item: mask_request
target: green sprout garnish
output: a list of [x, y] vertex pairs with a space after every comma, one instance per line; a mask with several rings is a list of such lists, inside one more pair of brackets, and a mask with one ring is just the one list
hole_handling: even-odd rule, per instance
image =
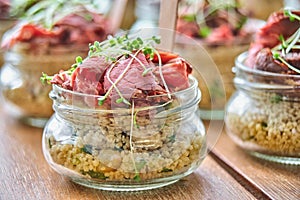
[[164, 167], [161, 172], [172, 172], [174, 170]]
[[[88, 52], [89, 57], [97, 56], [101, 56], [105, 58], [109, 62], [113, 62], [112, 66], [108, 69], [107, 73], [107, 77], [110, 83], [112, 84], [104, 96], [98, 99], [98, 105], [102, 105], [109, 95], [113, 88], [118, 94], [120, 98], [116, 100], [116, 103], [124, 103], [130, 106], [130, 102], [125, 98], [123, 96], [117, 87], [117, 84], [122, 78], [129, 69], [133, 61], [136, 60], [144, 69], [142, 76], [144, 76], [153, 69], [147, 67], [136, 57], [140, 51], [142, 52], [152, 60], [155, 54], [158, 54], [156, 49], [154, 48], [153, 44], [159, 44], [161, 39], [153, 35], [151, 38], [143, 39], [139, 37], [135, 38], [130, 38], [127, 34], [118, 37], [109, 36], [108, 40], [101, 42], [95, 41], [94, 44], [90, 44], [89, 49], [89, 54]], [[114, 82], [110, 79], [110, 73], [117, 63], [118, 59], [124, 56], [125, 57], [131, 57], [131, 59], [124, 71], [121, 74]]]
[[92, 153], [93, 148], [92, 145], [87, 144], [85, 145], [80, 149], [85, 153], [89, 154], [93, 154]]
[[200, 28], [202, 29], [199, 30], [199, 35], [204, 38], [208, 37], [212, 31], [208, 26], [204, 26]]
[[[284, 58], [285, 54], [286, 55], [294, 49], [300, 49], [300, 45], [298, 45], [296, 44], [300, 42], [300, 28], [298, 28], [294, 34], [287, 39], [284, 38], [283, 35], [279, 35], [279, 40], [281, 43], [273, 48], [272, 50], [272, 54], [274, 59], [279, 61], [284, 64], [290, 69], [295, 72], [300, 73], [300, 70], [298, 69], [294, 66], [287, 62]], [[284, 10], [284, 15], [289, 17], [290, 21], [294, 21], [296, 20], [300, 21], [300, 17], [297, 15], [292, 13], [291, 10]]]
[[274, 104], [281, 102], [283, 99], [282, 95], [278, 94], [275, 94], [275, 95], [271, 97], [270, 102], [272, 103], [276, 103]]
[[110, 36], [109, 35], [108, 40], [101, 42], [95, 41], [94, 44], [90, 44], [89, 49], [89, 57], [96, 56], [101, 56], [105, 57], [107, 61], [110, 61], [115, 62], [119, 56], [127, 56], [131, 54], [136, 51], [142, 51], [145, 55], [149, 55], [151, 60], [152, 59], [153, 59], [156, 50], [153, 46], [153, 43], [159, 44], [161, 39], [155, 36], [145, 39], [144, 40], [139, 37], [135, 38], [130, 38], [126, 33], [125, 35], [117, 37]]
[[[76, 63], [71, 66], [71, 68], [63, 72], [64, 73], [70, 75], [74, 72], [77, 67], [83, 62], [82, 57], [78, 56], [77, 56], [75, 60], [76, 60]], [[54, 76], [50, 76], [43, 72], [42, 71], [42, 76], [40, 78], [40, 82], [41, 80], [42, 84], [51, 84], [51, 80], [52, 80]]]
[[188, 15], [184, 15], [183, 18], [186, 22], [194, 22], [196, 19], [196, 14], [190, 14]]
[[[111, 85], [111, 87], [106, 91], [105, 95], [98, 98], [98, 105], [103, 105], [105, 100], [106, 100], [112, 91], [114, 89], [120, 97], [116, 101], [116, 103], [123, 103], [129, 105], [131, 105], [129, 101], [123, 95], [118, 88], [117, 85], [124, 76], [129, 69], [133, 61], [137, 61], [144, 69], [141, 76], [146, 76], [149, 72], [153, 71], [151, 67], [147, 68], [137, 56], [141, 52], [151, 60], [153, 60], [155, 55], [157, 56], [158, 60], [158, 64], [159, 74], [169, 98], [171, 99], [170, 92], [166, 83], [163, 76], [162, 69], [162, 62], [158, 51], [154, 48], [154, 44], [160, 44], [160, 38], [155, 36], [150, 37], [152, 38], [141, 39], [140, 37], [134, 38], [130, 37], [126, 34], [118, 37], [108, 36], [108, 39], [102, 42], [96, 41], [92, 44], [89, 45], [88, 57], [104, 57], [106, 61], [110, 63], [110, 67], [107, 69], [106, 76]], [[118, 76], [116, 80], [112, 81], [110, 77], [111, 70], [119, 63], [117, 62], [122, 58], [128, 58], [131, 57], [131, 58], [128, 64], [122, 73]], [[76, 59], [76, 63], [72, 65], [70, 69], [63, 72], [68, 75], [72, 75], [72, 74], [78, 66], [82, 64], [83, 60], [79, 55]], [[41, 81], [45, 83], [45, 82], [50, 83], [53, 77], [49, 76], [46, 74], [42, 74]]]
[[108, 177], [105, 176], [103, 172], [93, 171], [94, 170], [90, 170], [86, 172], [85, 171], [81, 171], [81, 173], [84, 175], [88, 175], [92, 178], [100, 179], [104, 180]]
[[138, 182], [142, 180], [141, 179], [139, 173], [136, 173], [136, 174], [133, 179]]
[[293, 12], [289, 9], [285, 9], [287, 10], [284, 10], [284, 15], [289, 17], [289, 20], [292, 21], [296, 20], [300, 21], [300, 17], [298, 15], [291, 13]]
[[50, 84], [51, 79], [52, 81], [53, 76], [48, 76], [46, 73], [42, 72], [42, 76], [40, 78], [40, 82], [41, 80], [42, 84]]
[[90, 15], [82, 15], [81, 11], [93, 10], [94, 12], [98, 12], [98, 6], [94, 0], [71, 0], [73, 1], [65, 0], [44, 0], [38, 2], [29, 8], [24, 15], [23, 18], [28, 21], [32, 23], [37, 24], [44, 26], [44, 28], [51, 30], [56, 23], [63, 18], [73, 13], [83, 16], [87, 21], [90, 21], [92, 16]]

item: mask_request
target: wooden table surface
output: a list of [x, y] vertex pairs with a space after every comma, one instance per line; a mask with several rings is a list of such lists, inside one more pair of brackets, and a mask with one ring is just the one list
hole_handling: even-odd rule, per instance
[[43, 156], [41, 145], [42, 129], [34, 128], [23, 125], [10, 118], [0, 107], [0, 181], [0, 199], [6, 200], [13, 199], [40, 199], [44, 200], [51, 199], [116, 199], [120, 200], [125, 199], [143, 200], [152, 199], [198, 199], [211, 199], [215, 200], [222, 199], [282, 199], [287, 200], [300, 199], [300, 167], [288, 165], [284, 165], [272, 163], [254, 158], [244, 152], [235, 145], [222, 130], [223, 122], [206, 122], [210, 146], [212, 150], [208, 155], [200, 166], [194, 173], [172, 185], [152, 190], [136, 192], [117, 192], [103, 191], [84, 187], [76, 184], [54, 172], [46, 162]]

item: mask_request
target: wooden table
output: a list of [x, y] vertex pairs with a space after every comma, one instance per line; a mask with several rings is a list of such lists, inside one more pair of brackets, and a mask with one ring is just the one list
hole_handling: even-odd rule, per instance
[[201, 165], [194, 173], [172, 185], [157, 189], [147, 191], [135, 192], [116, 192], [104, 191], [83, 187], [72, 182], [66, 178], [59, 175], [51, 169], [44, 159], [41, 146], [42, 129], [34, 128], [23, 125], [13, 120], [3, 110], [0, 115], [0, 199], [6, 200], [13, 199], [41, 199], [45, 200], [50, 199], [116, 199], [120, 200], [125, 199], [143, 200], [152, 199], [212, 199], [216, 200], [221, 199], [282, 199], [287, 200], [300, 199], [300, 167], [272, 163], [254, 158], [244, 152], [235, 145], [222, 130], [223, 122], [206, 122], [210, 143], [211, 151]]

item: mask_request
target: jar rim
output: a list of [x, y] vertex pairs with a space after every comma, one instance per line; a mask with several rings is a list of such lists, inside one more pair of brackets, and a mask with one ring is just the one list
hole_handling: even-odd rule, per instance
[[241, 90], [250, 92], [257, 91], [262, 91], [266, 93], [276, 93], [294, 99], [299, 95], [294, 95], [299, 92], [300, 88], [300, 75], [282, 74], [272, 72], [268, 72], [251, 68], [245, 65], [245, 61], [249, 53], [246, 51], [237, 56], [235, 63], [235, 67], [233, 67], [233, 72], [236, 74], [233, 81], [236, 88]]
[[[196, 78], [191, 75], [189, 75], [188, 79], [189, 79], [191, 84], [188, 88], [181, 90], [173, 92], [170, 93], [171, 96], [185, 93], [189, 92], [193, 90], [195, 90], [198, 85], [198, 82]], [[99, 95], [87, 94], [74, 91], [63, 88], [55, 84], [52, 85], [54, 91], [55, 90], [59, 90], [63, 92], [69, 93], [75, 95], [81, 96], [88, 97], [100, 98], [104, 96]], [[166, 97], [169, 95], [167, 94], [162, 94], [160, 95], [154, 95], [149, 97]]]
[[[97, 105], [92, 106], [83, 101], [82, 99], [92, 99], [96, 100], [104, 96], [96, 95], [86, 94], [74, 91], [68, 90], [57, 85], [52, 85], [52, 90], [49, 95], [54, 102], [54, 110], [57, 103], [61, 104], [63, 102], [65, 108], [69, 107], [69, 109], [81, 111], [85, 110], [89, 110], [88, 113], [92, 110], [99, 112], [118, 112], [122, 110], [126, 112], [131, 111], [131, 108], [127, 108], [116, 106], [111, 107], [113, 108], [107, 108], [103, 107], [103, 108], [96, 106]], [[189, 79], [190, 85], [188, 88], [178, 91], [170, 93], [170, 96], [175, 98], [175, 99], [179, 100], [180, 105], [175, 107], [180, 108], [188, 108], [192, 106], [196, 105], [200, 102], [201, 98], [201, 92], [198, 86], [198, 82], [196, 78], [189, 74]], [[164, 103], [159, 103], [152, 105], [139, 107], [139, 109], [148, 110], [160, 107], [164, 107], [168, 105], [168, 104], [172, 102], [172, 98], [169, 101]], [[148, 101], [152, 99], [159, 98], [165, 99], [169, 97], [168, 94], [163, 94], [161, 95], [152, 95], [147, 98]], [[73, 99], [66, 98], [71, 96]], [[139, 101], [141, 99], [135, 98]], [[80, 98], [82, 100], [76, 100]], [[75, 99], [75, 102], [72, 100]]]

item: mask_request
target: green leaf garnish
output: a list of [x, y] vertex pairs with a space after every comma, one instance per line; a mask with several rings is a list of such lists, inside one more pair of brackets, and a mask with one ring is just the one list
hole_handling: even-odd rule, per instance
[[96, 172], [92, 170], [90, 170], [86, 172], [82, 171], [80, 172], [84, 175], [88, 175], [92, 178], [95, 178], [105, 180], [107, 178], [104, 174], [103, 172]]
[[133, 179], [138, 182], [141, 181], [140, 175], [137, 173], [134, 177]]
[[136, 51], [141, 51], [146, 55], [150, 55], [153, 59], [154, 55], [155, 49], [153, 46], [154, 43], [160, 43], [160, 39], [158, 37], [154, 36], [150, 38], [144, 39], [139, 38], [141, 37], [133, 38], [129, 38], [127, 34], [125, 34], [125, 35], [117, 37], [110, 36], [109, 35], [108, 40], [101, 42], [101, 43], [97, 41], [90, 45], [89, 48], [89, 52], [88, 54], [90, 57], [95, 56], [103, 56], [109, 61], [115, 62], [117, 57], [128, 55]]
[[300, 21], [300, 17], [297, 15], [292, 13], [292, 11], [288, 9], [284, 10], [284, 15], [289, 17], [289, 20], [293, 22], [293, 21], [297, 20]]
[[81, 64], [82, 64], [82, 57], [81, 56], [77, 56], [76, 59], [76, 63]]
[[85, 11], [93, 10], [95, 12], [98, 10], [97, 5], [93, 3], [93, 0], [71, 0], [73, 1], [65, 0], [42, 0], [44, 1], [39, 1], [29, 8], [24, 15], [23, 18], [28, 21], [32, 23], [40, 25], [50, 30], [57, 22], [70, 14], [75, 14], [81, 16], [86, 20], [90, 22], [93, 17], [89, 14], [84, 14]]
[[172, 172], [174, 170], [167, 168], [164, 167], [161, 172]]
[[199, 35], [204, 38], [208, 37], [212, 30], [207, 26], [205, 26], [201, 27], [201, 29], [199, 31]]
[[103, 105], [106, 98], [107, 97], [101, 96], [103, 97], [99, 97], [98, 100], [98, 105], [101, 105], [99, 106]]
[[120, 98], [116, 100], [116, 104], [117, 102], [118, 104], [123, 102], [123, 98]]
[[196, 14], [189, 14], [191, 15], [186, 15], [182, 16], [182, 19], [187, 22], [192, 22], [196, 21]]
[[282, 48], [287, 48], [287, 44], [282, 34], [280, 34], [279, 37], [279, 39], [282, 43]]
[[40, 82], [41, 80], [42, 84], [50, 84], [51, 79], [52, 81], [53, 76], [48, 76], [46, 73], [42, 72], [42, 76], [40, 78]]
[[168, 138], [168, 142], [174, 143], [176, 139], [176, 136], [175, 135], [172, 135], [167, 137]]
[[91, 145], [85, 144], [87, 145], [84, 145], [81, 149], [84, 153], [91, 154], [92, 154], [92, 149], [93, 149], [92, 145]]
[[282, 101], [283, 100], [282, 95], [278, 94], [274, 94], [276, 95], [272, 96], [270, 102], [273, 103], [278, 103]]

